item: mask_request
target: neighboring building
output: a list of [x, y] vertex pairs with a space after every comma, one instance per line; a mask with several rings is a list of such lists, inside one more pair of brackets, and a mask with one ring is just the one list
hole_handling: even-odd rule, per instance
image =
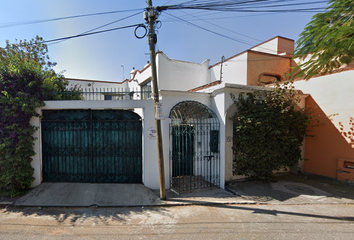
[[[233, 124], [231, 118], [237, 111], [230, 94], [237, 95], [242, 92], [250, 92], [260, 88], [259, 84], [285, 79], [290, 70], [295, 64], [291, 57], [294, 47], [294, 41], [283, 37], [276, 37], [209, 67], [209, 59], [200, 64], [170, 59], [160, 51], [156, 55], [158, 83], [162, 114], [164, 118], [161, 122], [162, 131], [166, 186], [178, 192], [189, 191], [193, 189], [214, 186], [224, 188], [225, 183], [233, 179], [232, 170], [233, 155], [232, 148]], [[148, 63], [142, 70], [133, 70], [130, 74], [130, 78], [120, 83], [70, 79], [70, 87], [81, 87], [80, 100], [47, 101], [46, 106], [38, 111], [44, 115], [43, 121], [33, 118], [32, 123], [39, 127], [35, 149], [37, 153], [32, 164], [35, 169], [33, 187], [44, 181], [125, 182], [140, 182], [152, 189], [159, 188], [157, 157], [153, 102], [151, 96], [151, 67]], [[299, 106], [305, 107], [305, 94]], [[305, 171], [309, 169], [305, 164]]]
[[[345, 181], [354, 181], [354, 124], [350, 125], [350, 119], [354, 117], [354, 68], [351, 66], [347, 66], [332, 72], [334, 73], [314, 77], [307, 81], [301, 80], [296, 81], [294, 85], [305, 93], [312, 94], [306, 100], [306, 105], [314, 110], [313, 114], [314, 118], [313, 124], [317, 125], [310, 134], [315, 136], [306, 138], [305, 143], [305, 157], [307, 160], [304, 165], [304, 172], [316, 174], [330, 177]], [[347, 138], [343, 136], [341, 132], [347, 132]], [[320, 122], [316, 123], [317, 118]]]

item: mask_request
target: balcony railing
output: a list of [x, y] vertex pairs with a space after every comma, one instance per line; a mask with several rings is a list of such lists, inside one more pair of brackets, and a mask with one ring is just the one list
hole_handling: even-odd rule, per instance
[[151, 91], [141, 91], [140, 89], [122, 88], [119, 89], [115, 88], [80, 88], [78, 89], [70, 90], [59, 92], [60, 91], [55, 91], [50, 94], [49, 100], [55, 100], [53, 101], [62, 100], [81, 100], [91, 101], [114, 100], [145, 100], [151, 98]]

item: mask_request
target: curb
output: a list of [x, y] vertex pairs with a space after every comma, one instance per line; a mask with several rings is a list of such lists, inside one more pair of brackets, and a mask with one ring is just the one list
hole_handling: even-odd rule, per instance
[[141, 205], [98, 205], [94, 204], [89, 206], [75, 205], [58, 205], [54, 204], [40, 205], [36, 204], [32, 205], [20, 204], [13, 204], [15, 203], [9, 204], [15, 207], [28, 207], [53, 208], [51, 207], [60, 208], [89, 208], [93, 207], [106, 208], [120, 208], [124, 207], [129, 208], [139, 207], [143, 208], [148, 207], [146, 208], [153, 207], [166, 207], [187, 206], [191, 206], [222, 205], [245, 205], [249, 204], [252, 205], [257, 204], [261, 204], [263, 203], [258, 203], [254, 201], [234, 201], [216, 202], [218, 201], [212, 202], [205, 201], [203, 202], [199, 202], [195, 201], [197, 202], [181, 203], [176, 202], [166, 203], [153, 204]]
[[14, 205], [14, 202], [0, 202], [0, 207], [3, 207], [10, 206]]

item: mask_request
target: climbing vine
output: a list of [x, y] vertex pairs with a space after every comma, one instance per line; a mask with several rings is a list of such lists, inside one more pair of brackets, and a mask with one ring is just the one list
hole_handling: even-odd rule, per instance
[[350, 117], [349, 122], [349, 130], [346, 131], [343, 123], [341, 122], [339, 122], [340, 129], [339, 129], [341, 134], [348, 142], [353, 149], [354, 147], [354, 118], [352, 117]]
[[29, 189], [32, 181], [33, 169], [31, 165], [32, 158], [35, 154], [34, 149], [34, 133], [36, 128], [30, 124], [31, 117], [40, 117], [35, 109], [44, 106], [44, 100], [50, 99], [53, 91], [63, 91], [67, 83], [61, 74], [58, 74], [51, 68], [56, 64], [49, 61], [47, 46], [42, 43], [43, 39], [37, 36], [36, 38], [29, 41], [22, 41], [11, 44], [7, 41], [5, 48], [0, 48], [0, 116], [1, 114], [0, 127], [0, 193], [12, 196], [18, 195]]
[[295, 167], [301, 158], [301, 152], [300, 148], [304, 139], [310, 118], [307, 112], [296, 105], [300, 99], [300, 95], [294, 88], [291, 81], [283, 83], [275, 83], [274, 88], [266, 90], [257, 90], [251, 93], [241, 93], [237, 98], [232, 94], [233, 100], [238, 109], [234, 119], [234, 134], [233, 139], [234, 165], [233, 174], [240, 174], [263, 180], [269, 180], [273, 178], [273, 171], [278, 170], [284, 167]]

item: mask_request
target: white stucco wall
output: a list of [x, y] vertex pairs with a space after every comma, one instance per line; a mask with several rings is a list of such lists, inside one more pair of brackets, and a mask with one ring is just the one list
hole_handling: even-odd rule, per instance
[[[222, 68], [222, 82], [224, 83], [241, 84], [246, 85], [247, 83], [247, 52], [245, 52], [232, 58], [224, 62]], [[220, 80], [220, 73], [221, 63], [210, 68], [210, 82], [212, 82]]]
[[[187, 100], [197, 101], [205, 105], [215, 112], [219, 119], [220, 123], [220, 187], [224, 188], [225, 181], [232, 177], [232, 141], [229, 140], [232, 135], [232, 120], [228, 118], [233, 115], [235, 110], [232, 110], [233, 102], [230, 96], [231, 91], [236, 95], [240, 92], [246, 91], [250, 91], [256, 87], [228, 84], [224, 84], [225, 88], [216, 90], [212, 93], [189, 92], [183, 91], [160, 91], [162, 107], [162, 113], [165, 119], [161, 121], [163, 141], [163, 147], [165, 171], [166, 188], [170, 189], [170, 172], [171, 168], [170, 161], [170, 152], [169, 127], [171, 121], [168, 117], [172, 108], [180, 102]], [[137, 113], [141, 114], [143, 121], [143, 183], [148, 187], [154, 189], [159, 189], [159, 181], [156, 139], [148, 138], [149, 130], [155, 128], [153, 101], [149, 100], [133, 101], [135, 100], [128, 100], [124, 101], [47, 101], [45, 106], [41, 110], [60, 109], [135, 109]], [[35, 170], [34, 174], [35, 180], [32, 184], [33, 188], [41, 183], [42, 159], [41, 152], [41, 128], [34, 134], [38, 138], [35, 144], [36, 156], [34, 156], [32, 164]], [[40, 127], [40, 122], [38, 118], [33, 118], [30, 123]]]
[[[156, 140], [149, 138], [147, 129], [154, 128], [155, 126], [154, 118], [153, 101], [151, 100], [144, 100], [138, 101], [128, 100], [126, 101], [47, 101], [46, 106], [38, 110], [40, 113], [42, 110], [84, 109], [130, 109], [134, 108], [138, 109], [142, 109], [143, 129], [143, 169], [143, 178], [142, 180], [145, 186], [154, 189], [159, 189], [159, 183], [157, 159], [157, 147]], [[37, 139], [35, 143], [35, 149], [36, 153], [31, 164], [34, 169], [34, 177], [35, 179], [32, 183], [32, 187], [38, 186], [41, 182], [42, 170], [42, 161], [41, 138], [41, 127], [34, 135]], [[31, 124], [40, 127], [40, 122], [38, 118], [31, 119]]]
[[333, 123], [339, 130], [339, 122], [343, 122], [344, 126], [348, 126], [349, 120], [350, 117], [354, 117], [354, 83], [353, 85], [354, 77], [354, 70], [349, 70], [351, 71], [346, 71], [329, 75], [313, 78], [307, 81], [298, 81], [293, 84], [297, 89], [301, 90], [305, 93], [311, 94], [312, 97], [324, 112], [328, 116], [334, 114], [339, 114], [331, 117], [333, 119]]
[[137, 80], [135, 81], [129, 81], [129, 86], [135, 86], [134, 83], [140, 84], [144, 82], [150, 78], [151, 76], [151, 67], [148, 65], [141, 70], [136, 70], [134, 76], [129, 80]]
[[[131, 80], [130, 78], [127, 82], [128, 87], [132, 90], [136, 92], [142, 91], [141, 90], [141, 86], [149, 82], [151, 82], [151, 86], [152, 88], [151, 75], [151, 68], [147, 63], [141, 71], [139, 70], [133, 70], [131, 74], [130, 73]], [[140, 93], [133, 95], [134, 99], [141, 99]]]
[[213, 111], [215, 112], [219, 119], [220, 123], [220, 188], [224, 189], [225, 187], [225, 140], [226, 136], [225, 127], [225, 118], [224, 114], [225, 110], [225, 105], [224, 103], [225, 95], [224, 91], [219, 93], [215, 94], [213, 98], [212, 99], [212, 105], [213, 105], [211, 109], [215, 109]]
[[[32, 117], [30, 121], [30, 124], [40, 129], [33, 134], [33, 137], [36, 139], [34, 144], [34, 148], [35, 154], [32, 158], [33, 159], [31, 163], [31, 165], [34, 170], [33, 177], [35, 178], [33, 182], [31, 183], [31, 187], [34, 187], [39, 185], [42, 181], [42, 177], [41, 172], [42, 168], [41, 159], [41, 142], [40, 119], [37, 117]], [[41, 113], [41, 109], [36, 109], [37, 113]]]
[[262, 52], [273, 54], [277, 54], [278, 52], [278, 38], [274, 38], [268, 41], [258, 45], [255, 47], [251, 48], [251, 50]]
[[292, 54], [294, 51], [294, 41], [291, 39], [286, 38], [278, 36], [274, 38], [273, 38], [258, 45], [250, 49], [252, 50], [266, 53], [275, 54], [284, 54], [284, 53], [288, 54]]
[[208, 75], [209, 59], [200, 64], [169, 59], [167, 56], [162, 53], [157, 54], [157, 64], [158, 72], [157, 70], [158, 78], [158, 85], [159, 89], [164, 90], [169, 90], [184, 91], [192, 89], [209, 83]]

